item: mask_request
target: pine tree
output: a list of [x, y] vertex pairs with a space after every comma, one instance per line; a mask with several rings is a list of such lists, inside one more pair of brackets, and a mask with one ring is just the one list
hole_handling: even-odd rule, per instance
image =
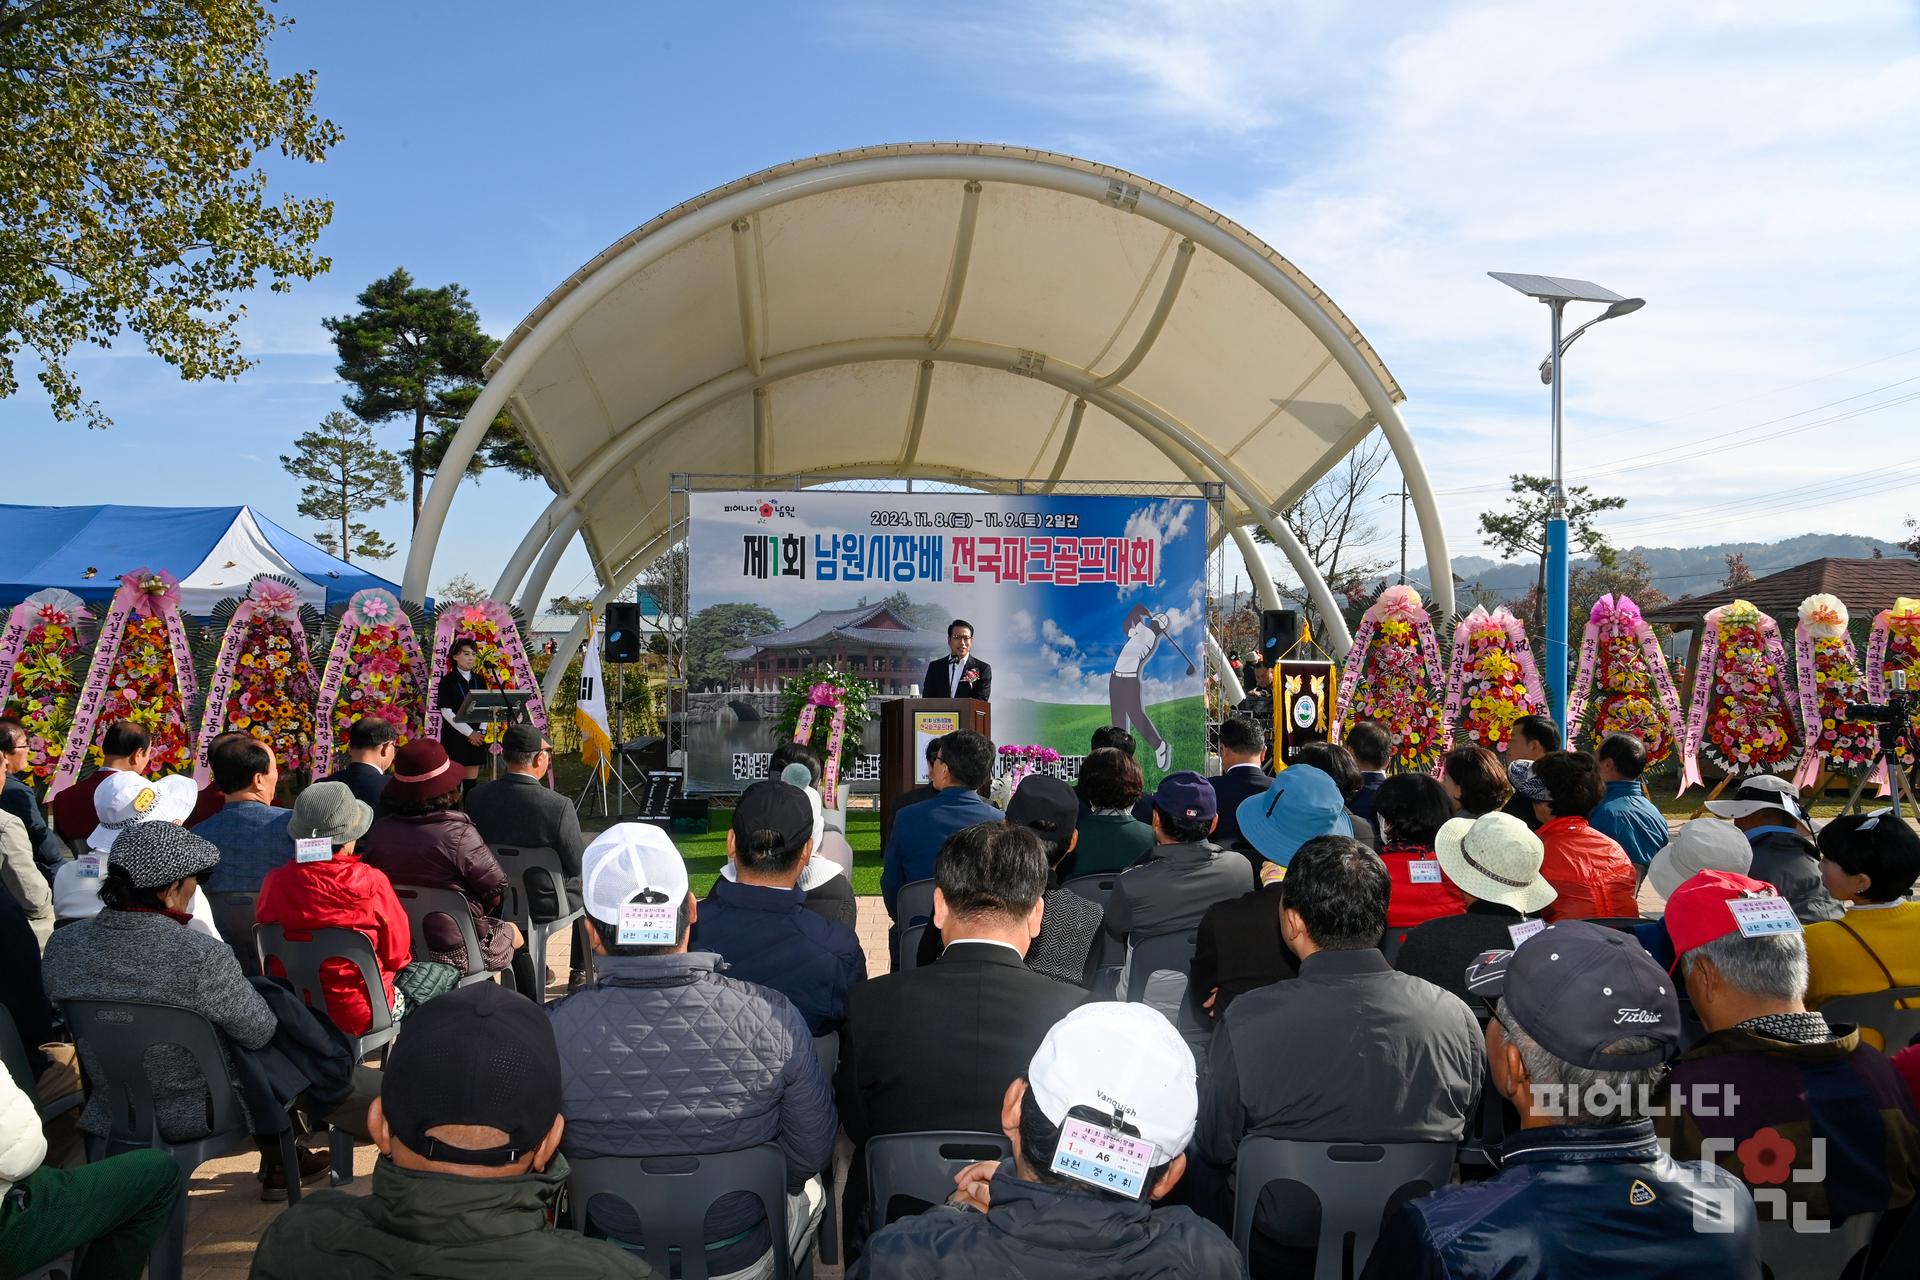
[[398, 550], [377, 531], [351, 518], [405, 498], [404, 470], [394, 454], [378, 446], [369, 426], [340, 411], [330, 412], [316, 430], [304, 433], [295, 442], [296, 454], [280, 456], [285, 470], [308, 483], [303, 487], [298, 512], [305, 517], [338, 525], [338, 529], [319, 532], [314, 540], [328, 552], [350, 562], [356, 557], [383, 561]]

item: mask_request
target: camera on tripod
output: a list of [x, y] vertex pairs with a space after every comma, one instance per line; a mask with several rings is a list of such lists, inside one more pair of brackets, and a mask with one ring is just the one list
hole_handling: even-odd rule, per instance
[[1896, 669], [1887, 673], [1889, 691], [1886, 703], [1847, 704], [1845, 711], [1847, 718], [1871, 724], [1900, 728], [1910, 724], [1915, 711], [1916, 697], [1908, 688], [1905, 669]]

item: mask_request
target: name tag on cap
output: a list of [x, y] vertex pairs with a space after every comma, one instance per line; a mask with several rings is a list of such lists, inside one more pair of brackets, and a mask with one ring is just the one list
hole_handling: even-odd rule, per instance
[[331, 861], [333, 856], [333, 848], [331, 839], [327, 837], [296, 838], [295, 843], [296, 863], [309, 863]]
[[1546, 921], [1537, 919], [1522, 921], [1509, 926], [1509, 932], [1513, 945], [1516, 949], [1524, 942], [1547, 927]]
[[1139, 1199], [1158, 1150], [1152, 1143], [1081, 1119], [1069, 1117], [1063, 1125], [1051, 1168], [1053, 1172], [1132, 1199]]
[[1802, 927], [1787, 899], [1778, 897], [1730, 899], [1727, 904], [1743, 937], [1759, 937], [1801, 931]]
[[618, 922], [617, 946], [671, 946], [677, 942], [678, 904], [629, 902], [621, 905]]
[[1439, 862], [1435, 860], [1413, 860], [1409, 864], [1411, 884], [1441, 884], [1443, 879]]
[[101, 855], [95, 854], [78, 855], [75, 860], [77, 876], [87, 879], [98, 879], [102, 876], [105, 860]]

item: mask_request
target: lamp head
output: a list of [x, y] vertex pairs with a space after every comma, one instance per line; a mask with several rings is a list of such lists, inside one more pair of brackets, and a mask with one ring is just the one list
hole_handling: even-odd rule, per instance
[[1602, 319], [1610, 319], [1629, 314], [1640, 309], [1645, 306], [1645, 298], [1631, 297], [1622, 299], [1611, 304], [1603, 315]]

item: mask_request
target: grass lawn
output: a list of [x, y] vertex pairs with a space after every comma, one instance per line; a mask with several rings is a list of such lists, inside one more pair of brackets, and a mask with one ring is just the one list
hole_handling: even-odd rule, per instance
[[[1053, 745], [1064, 754], [1084, 753], [1093, 731], [1112, 723], [1110, 709], [1104, 705], [1055, 704], [1016, 700], [1010, 704], [1013, 719], [1036, 726], [1033, 740]], [[1148, 713], [1172, 747], [1176, 767], [1202, 771], [1206, 752], [1204, 700], [1198, 696], [1159, 703], [1148, 707]], [[1136, 756], [1145, 777], [1145, 789], [1151, 793], [1163, 775], [1143, 742]]]
[[[673, 840], [687, 862], [691, 888], [696, 895], [704, 897], [726, 862], [726, 840], [732, 810], [717, 807], [711, 810], [710, 831], [704, 834], [674, 834]], [[856, 864], [851, 873], [853, 892], [857, 895], [876, 895], [880, 893], [881, 853], [879, 813], [875, 812], [853, 812], [848, 815], [847, 838], [856, 855]], [[588, 826], [604, 825], [596, 820], [589, 820]]]

